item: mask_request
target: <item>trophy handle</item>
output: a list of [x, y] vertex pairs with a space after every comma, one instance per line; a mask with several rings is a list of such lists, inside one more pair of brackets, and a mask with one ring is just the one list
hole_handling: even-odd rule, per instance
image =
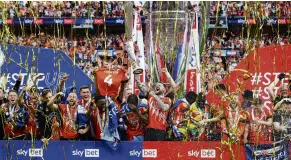
[[137, 62], [132, 61], [133, 70], [133, 74], [138, 75], [143, 73], [143, 69], [138, 67], [136, 63]]

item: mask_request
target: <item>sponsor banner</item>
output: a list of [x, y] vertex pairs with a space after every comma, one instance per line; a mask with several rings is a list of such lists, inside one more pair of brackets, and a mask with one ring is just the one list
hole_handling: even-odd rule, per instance
[[147, 156], [147, 152], [143, 152], [142, 147], [142, 142], [121, 142], [116, 150], [114, 150], [104, 141], [95, 142], [85, 141], [78, 141], [74, 142], [66, 141], [49, 141], [47, 148], [42, 148], [43, 146], [42, 142], [37, 140], [35, 144], [27, 143], [30, 141], [14, 140], [12, 141], [0, 141], [0, 159], [7, 159], [8, 156], [10, 160], [11, 159], [25, 160], [34, 159], [55, 159], [53, 160], [62, 159], [76, 160], [93, 159], [97, 159], [106, 160], [110, 159], [127, 160], [142, 160], [143, 155]]
[[[125, 18], [106, 18], [104, 23], [104, 19], [102, 18], [96, 18], [92, 19], [84, 18], [38, 18], [34, 20], [34, 18], [8, 18], [6, 22], [6, 24], [23, 24], [27, 25], [32, 24], [66, 24], [64, 25], [71, 24], [97, 24], [95, 25], [101, 24], [105, 24], [103, 23], [110, 24], [119, 24], [124, 25]], [[145, 22], [145, 17], [141, 17], [141, 23], [144, 24]], [[0, 19], [0, 24], [2, 24], [2, 19]]]
[[236, 56], [238, 52], [238, 50], [227, 50], [226, 52], [226, 56]]
[[255, 24], [256, 23], [255, 19], [245, 19], [239, 18], [241, 19], [229, 20], [228, 19], [228, 23], [231, 24]]
[[193, 160], [193, 159], [198, 160], [204, 160], [229, 159], [233, 159], [231, 156], [231, 151], [236, 158], [234, 159], [239, 159], [244, 160], [245, 158], [245, 154], [243, 145], [234, 145], [230, 147], [232, 147], [232, 151], [229, 150], [229, 146], [225, 145], [222, 145], [220, 141], [214, 142], [201, 142], [203, 141], [197, 142], [145, 142], [147, 141], [143, 142], [143, 158], [146, 159], [161, 159], [170, 160], [174, 159]]
[[285, 19], [278, 19], [278, 23], [281, 24], [287, 24], [287, 20]]
[[196, 92], [196, 69], [189, 69], [188, 71], [187, 69], [187, 73], [186, 86], [186, 93], [188, 93], [190, 91]]
[[95, 18], [94, 20], [94, 24], [104, 24], [104, 19], [102, 18]]
[[197, 93], [201, 92], [201, 84], [200, 73], [195, 72], [200, 70], [200, 62], [199, 43], [198, 23], [198, 17], [197, 13], [194, 13], [193, 18], [193, 22], [192, 24], [190, 37], [188, 50], [187, 59], [186, 70], [186, 74], [185, 79], [186, 83], [184, 83], [184, 87], [186, 91], [186, 92], [193, 91]]
[[[51, 49], [40, 48], [36, 48], [25, 46], [6, 45], [4, 46], [0, 45], [0, 58], [1, 76], [5, 74], [7, 75], [7, 81], [6, 88], [13, 88], [17, 79], [18, 74], [21, 73], [23, 78], [21, 85], [26, 85], [35, 73], [42, 73], [46, 76], [44, 76], [38, 80], [38, 85], [39, 89], [43, 89], [44, 87], [48, 87], [52, 89], [52, 90], [56, 90], [60, 80], [64, 74], [69, 74], [70, 78], [66, 82], [65, 88], [71, 88], [74, 83], [78, 90], [82, 85], [92, 86], [92, 93], [95, 93], [94, 82], [78, 67], [74, 67], [72, 60], [62, 51], [55, 50]], [[58, 60], [59, 62], [59, 67], [58, 64]], [[7, 50], [5, 49], [7, 46]]]
[[239, 52], [239, 50], [233, 49], [235, 50], [226, 48], [224, 49], [216, 49], [210, 50], [210, 53], [214, 55], [212, 56], [236, 56]]
[[64, 18], [64, 24], [75, 24], [75, 19], [69, 18]]
[[71, 160], [96, 159], [106, 160], [110, 159], [127, 160], [146, 160], [151, 159], [155, 160], [159, 159], [168, 160], [178, 159], [187, 160], [205, 160], [230, 159], [243, 160], [247, 159], [251, 160], [256, 159], [288, 159], [290, 150], [289, 143], [280, 142], [255, 146], [249, 144], [245, 145], [238, 144], [229, 146], [223, 144], [219, 141], [211, 142], [207, 141], [185, 142], [168, 142], [164, 141], [156, 142], [150, 141], [152, 142], [143, 141], [145, 142], [120, 142], [119, 146], [115, 151], [104, 141], [96, 141], [92, 142], [88, 141], [78, 141], [74, 142], [66, 141], [50, 141], [47, 147], [43, 149], [43, 144], [40, 140], [32, 144], [28, 141], [17, 140], [9, 141], [0, 140], [0, 159], [16, 159], [20, 160], [37, 159], [67, 159]]
[[[104, 23], [104, 19], [102, 18], [86, 19], [88, 18], [36, 18], [39, 20], [37, 24], [89, 24], [97, 24], [95, 25], [107, 23], [108, 24], [124, 24], [124, 18], [106, 18]], [[221, 17], [224, 23], [219, 25], [210, 24], [210, 27], [218, 28], [221, 27], [227, 27], [227, 24], [253, 24], [260, 23], [260, 20], [251, 18], [252, 19], [236, 18], [232, 18], [224, 21], [225, 17]], [[6, 22], [6, 24], [21, 24], [19, 23], [26, 24], [33, 24], [33, 18], [8, 18]], [[281, 24], [290, 24], [291, 22], [288, 18], [282, 18], [278, 19], [274, 18], [275, 19], [263, 20], [264, 23]], [[145, 22], [145, 17], [141, 17], [141, 23], [144, 24]], [[2, 24], [2, 19], [0, 19], [0, 24]], [[214, 23], [216, 23], [216, 19], [213, 19]]]
[[13, 19], [9, 18], [8, 18], [6, 22], [6, 24], [13, 24]]
[[[22, 22], [21, 20], [21, 23], [28, 24], [32, 24], [33, 22], [33, 18], [26, 18], [25, 20], [24, 18]], [[17, 23], [17, 21], [13, 21], [16, 23]]]
[[95, 53], [97, 53], [99, 57], [100, 56], [107, 56], [112, 57], [113, 56], [117, 56], [117, 54], [122, 54], [123, 52], [123, 50], [95, 50]]
[[54, 23], [57, 24], [64, 24], [64, 19], [56, 18], [58, 19], [54, 19]]
[[44, 22], [44, 20], [39, 18], [35, 19], [34, 19], [33, 23], [36, 24], [43, 24]]
[[[260, 20], [256, 19], [258, 20], [251, 18], [253, 19], [237, 18], [230, 18], [232, 19], [228, 19], [228, 24], [256, 24], [257, 22], [261, 22]], [[275, 19], [270, 19], [266, 20], [266, 19], [262, 21], [263, 22], [269, 24], [289, 24], [290, 22], [290, 20], [283, 18], [278, 18], [280, 19], [273, 18]]]
[[280, 141], [275, 143], [269, 144], [255, 145], [247, 144], [245, 148], [246, 156], [247, 160], [252, 160], [256, 159], [258, 160], [265, 159], [263, 160], [284, 159], [289, 159], [289, 157], [290, 145], [288, 141]]

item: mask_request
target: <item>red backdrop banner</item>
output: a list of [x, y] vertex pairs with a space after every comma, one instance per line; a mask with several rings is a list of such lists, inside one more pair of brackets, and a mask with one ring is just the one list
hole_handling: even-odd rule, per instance
[[[233, 92], [239, 90], [243, 91], [247, 89], [251, 90], [263, 100], [265, 105], [272, 109], [273, 106], [270, 97], [266, 90], [269, 85], [277, 78], [280, 73], [285, 72], [286, 76], [282, 83], [288, 84], [289, 69], [291, 71], [291, 45], [286, 45], [282, 46], [275, 46], [260, 48], [253, 51], [239, 63], [235, 70], [226, 75], [226, 76], [221, 82], [225, 84], [230, 92]], [[210, 91], [207, 96], [209, 98], [207, 99], [210, 104], [216, 99], [212, 91]], [[275, 87], [275, 93], [277, 90], [281, 84], [280, 83]], [[252, 75], [246, 80], [247, 74]]]

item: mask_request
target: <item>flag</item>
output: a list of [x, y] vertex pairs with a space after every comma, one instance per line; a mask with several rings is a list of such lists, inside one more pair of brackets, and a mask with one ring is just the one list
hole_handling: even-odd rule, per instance
[[145, 1], [134, 1], [134, 3], [136, 7], [140, 7], [145, 6], [143, 5], [147, 2]]
[[179, 36], [179, 48], [177, 53], [176, 60], [174, 68], [174, 73], [173, 78], [175, 82], [178, 78], [183, 76], [183, 72], [185, 68], [185, 60], [187, 55], [186, 52], [186, 48], [188, 28], [188, 16], [186, 13], [186, 22], [185, 27], [184, 34], [180, 33]]
[[110, 97], [106, 97], [107, 100], [109, 105], [108, 106], [108, 125], [105, 125], [103, 132], [102, 136], [101, 134], [101, 139], [106, 141], [106, 142], [109, 146], [110, 147], [115, 150], [118, 148], [120, 140], [120, 136], [119, 136], [117, 128], [118, 128], [118, 112], [117, 108], [115, 104], [111, 99]]
[[161, 55], [159, 47], [157, 45], [156, 50], [156, 55], [155, 53], [156, 59], [156, 64], [157, 70], [159, 77], [160, 81], [163, 83], [167, 83], [167, 78], [165, 74], [166, 73], [164, 73], [160, 70], [163, 70], [161, 69], [165, 67], [164, 61], [162, 55]]
[[187, 58], [186, 71], [185, 88], [186, 92], [193, 91], [198, 93], [201, 92], [200, 72], [200, 61], [199, 46], [199, 42], [198, 23], [198, 19], [197, 14], [198, 13], [194, 12], [193, 19], [193, 21], [191, 25], [191, 31], [189, 45]]
[[[137, 57], [137, 66], [143, 70], [143, 73], [140, 75], [133, 75], [136, 76], [140, 76], [140, 81], [141, 83], [145, 82], [145, 64], [144, 47], [143, 37], [142, 28], [141, 19], [138, 8], [135, 11], [134, 27], [132, 35], [133, 42], [137, 42], [138, 49], [139, 51]], [[139, 94], [139, 90], [136, 83], [134, 81], [134, 90], [135, 94]]]
[[109, 105], [108, 107], [109, 111], [109, 115], [108, 130], [111, 134], [113, 132], [117, 129], [118, 125], [118, 111], [116, 106], [114, 102], [115, 101], [110, 100], [112, 99], [108, 97]]
[[180, 71], [183, 57], [182, 55], [182, 51], [183, 45], [181, 44], [179, 44], [178, 50], [176, 56], [177, 54], [176, 59], [174, 66], [173, 76], [173, 80], [176, 81], [178, 77], [178, 75]]

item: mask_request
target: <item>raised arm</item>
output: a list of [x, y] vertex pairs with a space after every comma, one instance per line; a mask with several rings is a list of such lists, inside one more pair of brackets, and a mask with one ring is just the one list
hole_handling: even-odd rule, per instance
[[62, 78], [59, 84], [56, 92], [59, 93], [57, 92], [62, 92], [62, 91], [64, 84], [68, 79], [69, 75], [67, 74], [65, 74]]
[[50, 100], [47, 105], [49, 107], [52, 109], [56, 109], [59, 107], [55, 104], [54, 103], [57, 99], [57, 98], [62, 96], [65, 95], [61, 92], [59, 92], [53, 96]]
[[86, 113], [87, 118], [90, 118], [93, 113], [93, 109], [94, 110], [97, 108], [95, 104], [96, 103], [90, 102], [89, 109]]
[[144, 124], [148, 124], [149, 123], [148, 114], [147, 112], [143, 114], [135, 107], [130, 109], [141, 119], [141, 120]]
[[23, 97], [25, 90], [26, 92], [26, 87], [24, 86], [23, 85], [22, 90], [19, 95], [18, 100], [18, 104], [22, 105], [20, 106], [25, 106], [24, 103]]
[[45, 75], [41, 73], [39, 74], [38, 74], [32, 78], [30, 82], [28, 82], [26, 89], [27, 91], [31, 91], [29, 90], [35, 85], [35, 81], [40, 78], [44, 76]]
[[157, 101], [160, 107], [163, 111], [168, 110], [170, 107], [170, 105], [166, 103], [163, 102], [160, 98], [161, 97], [158, 97], [152, 90], [149, 94]]
[[246, 124], [244, 132], [243, 142], [246, 143], [248, 142], [247, 137], [248, 139], [249, 129], [249, 124]]
[[22, 76], [23, 75], [19, 74], [16, 82], [13, 88], [13, 90], [17, 91], [17, 93], [20, 87], [20, 85], [22, 81]]
[[258, 120], [258, 123], [264, 125], [268, 126], [272, 126], [273, 122], [272, 118], [268, 118], [267, 121], [264, 121]]
[[274, 111], [278, 110], [281, 106], [281, 105], [283, 102], [284, 101], [290, 101], [291, 103], [291, 98], [285, 98], [281, 99], [278, 103], [277, 102], [274, 108], [273, 109]]
[[99, 87], [98, 86], [96, 76], [96, 72], [98, 69], [98, 68], [94, 70], [93, 72], [94, 78], [94, 82], [97, 96], [98, 95], [100, 95]]
[[124, 92], [126, 84], [127, 83], [121, 82], [121, 85], [118, 97], [119, 97], [119, 100], [122, 101], [123, 100]]
[[287, 131], [286, 127], [282, 126], [281, 126], [279, 122], [274, 122], [273, 125], [274, 125], [274, 129], [279, 132], [287, 132]]
[[163, 72], [164, 72], [166, 76], [168, 81], [170, 82], [171, 88], [170, 90], [173, 90], [171, 91], [176, 92], [176, 87], [177, 87], [175, 82], [168, 71], [167, 68], [163, 68], [162, 71]]
[[282, 73], [277, 77], [279, 78], [277, 78], [267, 87], [267, 91], [269, 94], [272, 100], [274, 99], [275, 95], [274, 90], [278, 82], [285, 78], [285, 74], [283, 73]]
[[148, 89], [145, 85], [140, 82], [140, 77], [138, 76], [134, 76], [135, 78], [135, 80], [141, 93], [141, 94], [146, 96], [148, 93]]

